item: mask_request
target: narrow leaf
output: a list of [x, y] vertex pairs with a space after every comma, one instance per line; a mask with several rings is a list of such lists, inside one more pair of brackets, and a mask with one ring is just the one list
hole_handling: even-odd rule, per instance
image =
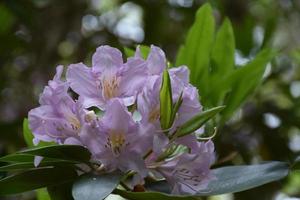
[[33, 190], [40, 188], [47, 187], [45, 186], [50, 186], [69, 181], [77, 177], [76, 173], [72, 168], [68, 168], [64, 167], [65, 168], [46, 168], [36, 169], [20, 173], [20, 174], [10, 176], [0, 180], [0, 195], [7, 195], [20, 193]]
[[177, 101], [173, 107], [172, 109], [171, 122], [173, 123], [175, 119], [177, 113], [183, 101], [183, 93], [182, 91]]
[[92, 175], [86, 175], [79, 178], [74, 184], [72, 190], [72, 194], [74, 199], [77, 200], [83, 200], [81, 199], [90, 200], [101, 200], [105, 198], [118, 186], [119, 182], [122, 177], [122, 175], [118, 173], [113, 173], [115, 174]]
[[37, 156], [41, 156], [50, 158], [54, 158], [64, 160], [77, 161], [84, 162], [88, 162], [90, 159], [91, 154], [90, 153], [85, 147], [77, 145], [50, 145], [52, 146], [39, 147], [26, 150], [20, 152], [20, 153], [25, 154], [29, 154]]
[[30, 130], [28, 123], [28, 119], [26, 118], [24, 118], [23, 123], [23, 133], [24, 139], [28, 147], [32, 147], [34, 146], [33, 141], [33, 137], [34, 139], [33, 135]]
[[222, 122], [225, 122], [233, 113], [245, 100], [248, 96], [252, 94], [256, 88], [261, 82], [267, 63], [275, 56], [275, 52], [267, 48], [257, 55], [254, 60], [253, 60], [245, 66], [238, 69], [231, 75], [230, 75], [226, 81], [227, 83], [231, 84], [231, 91], [225, 103], [227, 105], [222, 114]]
[[72, 193], [72, 189], [73, 181], [69, 182], [67, 182], [62, 184], [58, 184], [53, 186], [48, 187], [47, 190], [51, 199], [52, 200], [73, 200]]
[[214, 116], [225, 108], [225, 106], [220, 106], [202, 112], [195, 116], [185, 123], [180, 127], [176, 134], [176, 136], [181, 137], [191, 133], [195, 131], [201, 127], [209, 120], [214, 117]]
[[[33, 161], [31, 162], [27, 162], [15, 163], [7, 165], [2, 166], [0, 167], [0, 171], [13, 171], [17, 170], [34, 169], [35, 167]], [[53, 161], [42, 160], [38, 167], [55, 166], [60, 166], [73, 165], [77, 163], [75, 162], [61, 160]]]
[[172, 119], [172, 109], [173, 105], [172, 98], [172, 92], [171, 83], [168, 71], [166, 69], [163, 73], [162, 81], [162, 85], [160, 91], [160, 118], [161, 128], [164, 130], [169, 128], [172, 124], [171, 117]]
[[231, 22], [227, 19], [225, 19], [217, 34], [216, 39], [214, 43], [211, 56], [212, 62], [212, 71], [215, 75], [216, 73], [221, 78], [226, 74], [230, 73], [234, 68], [234, 60], [235, 44], [233, 30], [231, 24]]
[[177, 66], [182, 65], [187, 65], [191, 71], [191, 75], [190, 79], [192, 84], [198, 87], [198, 88], [202, 93], [206, 93], [205, 89], [206, 89], [205, 85], [208, 82], [209, 64], [211, 49], [214, 37], [215, 22], [211, 7], [209, 4], [205, 4], [198, 10], [196, 15], [196, 19], [193, 25], [189, 31], [184, 46], [180, 48], [177, 58], [176, 63]]

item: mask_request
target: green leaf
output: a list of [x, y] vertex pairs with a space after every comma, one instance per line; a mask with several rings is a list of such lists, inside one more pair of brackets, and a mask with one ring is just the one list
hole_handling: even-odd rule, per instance
[[[0, 167], [0, 171], [13, 171], [17, 170], [34, 169], [35, 167], [33, 161], [29, 162], [25, 162], [15, 163], [7, 165], [2, 166]], [[60, 160], [56, 160], [52, 161], [42, 160], [38, 167], [55, 166], [61, 166], [72, 165], [76, 164], [76, 162]]]
[[89, 151], [84, 147], [77, 145], [50, 145], [52, 146], [39, 147], [26, 150], [19, 152], [23, 154], [28, 154], [50, 158], [73, 161], [84, 162], [88, 162], [90, 159], [91, 155]]
[[[33, 139], [34, 137], [31, 131], [28, 123], [28, 119], [26, 118], [24, 118], [23, 123], [23, 135], [25, 142], [28, 147], [34, 147], [35, 145], [33, 143]], [[57, 144], [53, 142], [48, 142], [40, 141], [38, 145], [36, 146], [40, 147], [53, 145]]]
[[[142, 45], [138, 45], [140, 50], [141, 55], [143, 59], [147, 59], [148, 55], [149, 55], [150, 51], [151, 50], [149, 46]], [[131, 57], [135, 55], [135, 50], [125, 47], [124, 48], [124, 52], [127, 57]]]
[[172, 120], [172, 110], [173, 106], [172, 95], [172, 91], [170, 78], [169, 74], [167, 70], [164, 70], [163, 75], [162, 81], [162, 85], [160, 91], [160, 119], [161, 127], [163, 130], [167, 129], [171, 127], [172, 123], [171, 118]]
[[12, 154], [4, 156], [0, 158], [0, 162], [7, 162], [11, 163], [18, 162], [33, 162], [34, 158], [34, 156], [33, 155], [18, 153], [14, 154]]
[[32, 147], [34, 146], [33, 141], [34, 136], [33, 135], [30, 130], [28, 123], [28, 119], [26, 118], [24, 118], [23, 123], [23, 133], [24, 139], [28, 147]]
[[124, 52], [127, 57], [131, 57], [135, 55], [135, 51], [134, 50], [127, 47], [124, 47]]
[[[230, 74], [233, 73], [235, 64], [235, 44], [234, 35], [230, 21], [226, 18], [223, 23], [218, 32], [213, 47], [211, 55], [211, 72], [209, 76], [209, 84], [205, 87], [209, 87], [207, 90], [208, 92], [202, 95], [202, 97], [206, 106], [211, 107], [217, 106], [223, 103], [223, 100], [228, 89], [224, 83], [224, 78]], [[200, 92], [202, 89], [200, 87]]]
[[36, 190], [37, 200], [53, 200], [55, 199], [51, 199], [46, 189], [44, 188]]
[[230, 20], [226, 18], [224, 21], [217, 34], [216, 39], [214, 43], [211, 55], [212, 63], [212, 72], [219, 75], [219, 77], [221, 77], [233, 71], [234, 67], [234, 62], [235, 44], [234, 35]]
[[215, 27], [215, 22], [211, 7], [209, 4], [205, 4], [198, 10], [196, 15], [196, 19], [187, 36], [186, 41], [183, 47], [181, 47], [178, 53], [176, 63], [177, 66], [182, 65], [186, 65], [191, 69], [190, 77], [191, 83], [196, 86], [200, 89], [202, 93], [206, 93], [205, 89], [208, 82], [209, 65], [211, 49], [213, 43]]
[[20, 193], [33, 190], [66, 182], [74, 179], [77, 177], [77, 173], [71, 168], [43, 168], [26, 171], [21, 173], [4, 178], [0, 180], [0, 195], [8, 195]]
[[234, 73], [230, 75], [226, 81], [229, 84], [231, 84], [231, 91], [228, 97], [225, 102], [226, 107], [222, 114], [222, 122], [225, 122], [233, 113], [245, 100], [248, 96], [252, 94], [258, 85], [261, 83], [265, 69], [267, 63], [277, 54], [273, 50], [267, 49], [261, 52], [256, 56], [254, 60], [253, 60], [245, 66], [242, 67], [234, 71]]
[[76, 200], [83, 200], [81, 199], [90, 200], [101, 200], [105, 198], [117, 187], [122, 176], [120, 173], [112, 173], [114, 174], [93, 175], [86, 175], [81, 177], [74, 183], [72, 191], [73, 198]]
[[176, 134], [176, 136], [181, 137], [191, 133], [195, 131], [201, 127], [209, 120], [214, 117], [214, 116], [225, 108], [225, 106], [220, 106], [201, 112], [183, 124], [179, 129]]
[[206, 189], [199, 191], [196, 195], [190, 196], [192, 195], [179, 196], [173, 195], [166, 193], [161, 192], [170, 192], [169, 185], [164, 181], [158, 182], [156, 186], [152, 185], [149, 189], [154, 188], [158, 191], [140, 192], [141, 193], [134, 192], [130, 192], [116, 189], [114, 193], [126, 198], [133, 200], [144, 200], [142, 199], [153, 200], [157, 199], [164, 200], [169, 200], [173, 199], [178, 200], [185, 200], [194, 199], [198, 198], [202, 196], [207, 196], [238, 192], [246, 190], [266, 184], [275, 181], [279, 180], [287, 176], [289, 171], [289, 168], [287, 164], [282, 162], [273, 161], [267, 163], [255, 165], [250, 165], [232, 166], [215, 169], [213, 171], [217, 179], [211, 181]]
[[72, 189], [73, 181], [69, 182], [64, 183], [48, 187], [47, 190], [51, 198], [51, 200], [73, 200], [72, 193]]
[[172, 109], [171, 120], [172, 124], [174, 122], [176, 115], [183, 101], [183, 93], [182, 91], [177, 101], [173, 107]]

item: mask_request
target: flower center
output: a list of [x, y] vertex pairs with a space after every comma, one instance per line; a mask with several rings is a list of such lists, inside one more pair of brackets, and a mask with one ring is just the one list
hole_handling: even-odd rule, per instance
[[104, 78], [102, 82], [103, 95], [106, 100], [110, 99], [117, 96], [118, 95], [119, 81], [117, 77], [115, 76], [113, 76], [109, 78], [105, 77]]
[[70, 116], [69, 115], [68, 120], [71, 126], [74, 131], [78, 131], [79, 130], [81, 126], [80, 122], [76, 116]]
[[181, 183], [189, 187], [195, 187], [199, 185], [201, 181], [201, 177], [190, 172], [191, 171], [185, 168], [183, 168], [175, 170], [175, 174], [174, 175], [179, 179]]
[[115, 131], [116, 130], [111, 130], [108, 138], [107, 139], [107, 145], [106, 143], [105, 147], [110, 147], [114, 155], [119, 156], [122, 148], [123, 147], [129, 144], [130, 143], [125, 143], [126, 140], [125, 135], [124, 133]]
[[159, 119], [160, 115], [160, 110], [159, 106], [156, 106], [155, 108], [151, 110], [149, 114], [148, 119], [150, 123], [153, 123]]

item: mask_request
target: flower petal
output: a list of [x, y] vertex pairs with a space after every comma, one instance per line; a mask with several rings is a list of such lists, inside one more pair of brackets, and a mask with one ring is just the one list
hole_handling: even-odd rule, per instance
[[147, 59], [147, 66], [150, 74], [153, 75], [160, 75], [166, 67], [166, 57], [164, 53], [160, 48], [153, 45], [151, 45], [151, 49], [149, 55]]
[[103, 100], [101, 94], [101, 92], [98, 86], [99, 85], [96, 76], [92, 73], [91, 68], [86, 67], [83, 63], [79, 63], [77, 64], [73, 64], [68, 67], [67, 74], [66, 73], [67, 80], [70, 84], [70, 86], [76, 93], [80, 95], [81, 100], [84, 107], [99, 106], [103, 105]]
[[97, 72], [102, 72], [106, 70], [111, 70], [115, 71], [118, 68], [122, 66], [123, 62], [122, 54], [118, 49], [105, 45], [106, 46], [102, 46], [98, 47], [96, 51], [92, 57], [92, 67], [94, 72], [99, 73]]

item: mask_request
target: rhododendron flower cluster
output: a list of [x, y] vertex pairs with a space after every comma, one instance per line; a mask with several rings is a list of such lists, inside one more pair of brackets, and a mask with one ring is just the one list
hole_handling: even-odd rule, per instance
[[[198, 191], [206, 188], [210, 180], [215, 179], [210, 169], [215, 159], [214, 146], [211, 141], [199, 142], [196, 137], [203, 131], [200, 129], [191, 134], [179, 137], [175, 134], [179, 127], [201, 111], [197, 89], [189, 83], [189, 69], [185, 66], [173, 68], [168, 68], [164, 52], [159, 47], [151, 46], [150, 52], [146, 60], [142, 56], [138, 47], [134, 56], [130, 57], [124, 62], [120, 50], [107, 46], [100, 46], [92, 57], [92, 66], [89, 67], [82, 63], [73, 64], [69, 65], [64, 76], [63, 66], [58, 66], [54, 77], [45, 88], [39, 99], [40, 106], [31, 110], [29, 114], [29, 124], [34, 136], [34, 143], [37, 144], [41, 141], [55, 142], [61, 144], [83, 145], [92, 153], [92, 163], [97, 165], [108, 173], [118, 170], [125, 173], [132, 172], [133, 176], [128, 186], [132, 187], [139, 184], [144, 184], [144, 177], [151, 176], [157, 179], [164, 178], [170, 185], [174, 194], [194, 194]], [[162, 105], [160, 101], [160, 92], [162, 85], [163, 73], [167, 69], [170, 79], [173, 102], [182, 101], [169, 129], [162, 128], [160, 118]]]

